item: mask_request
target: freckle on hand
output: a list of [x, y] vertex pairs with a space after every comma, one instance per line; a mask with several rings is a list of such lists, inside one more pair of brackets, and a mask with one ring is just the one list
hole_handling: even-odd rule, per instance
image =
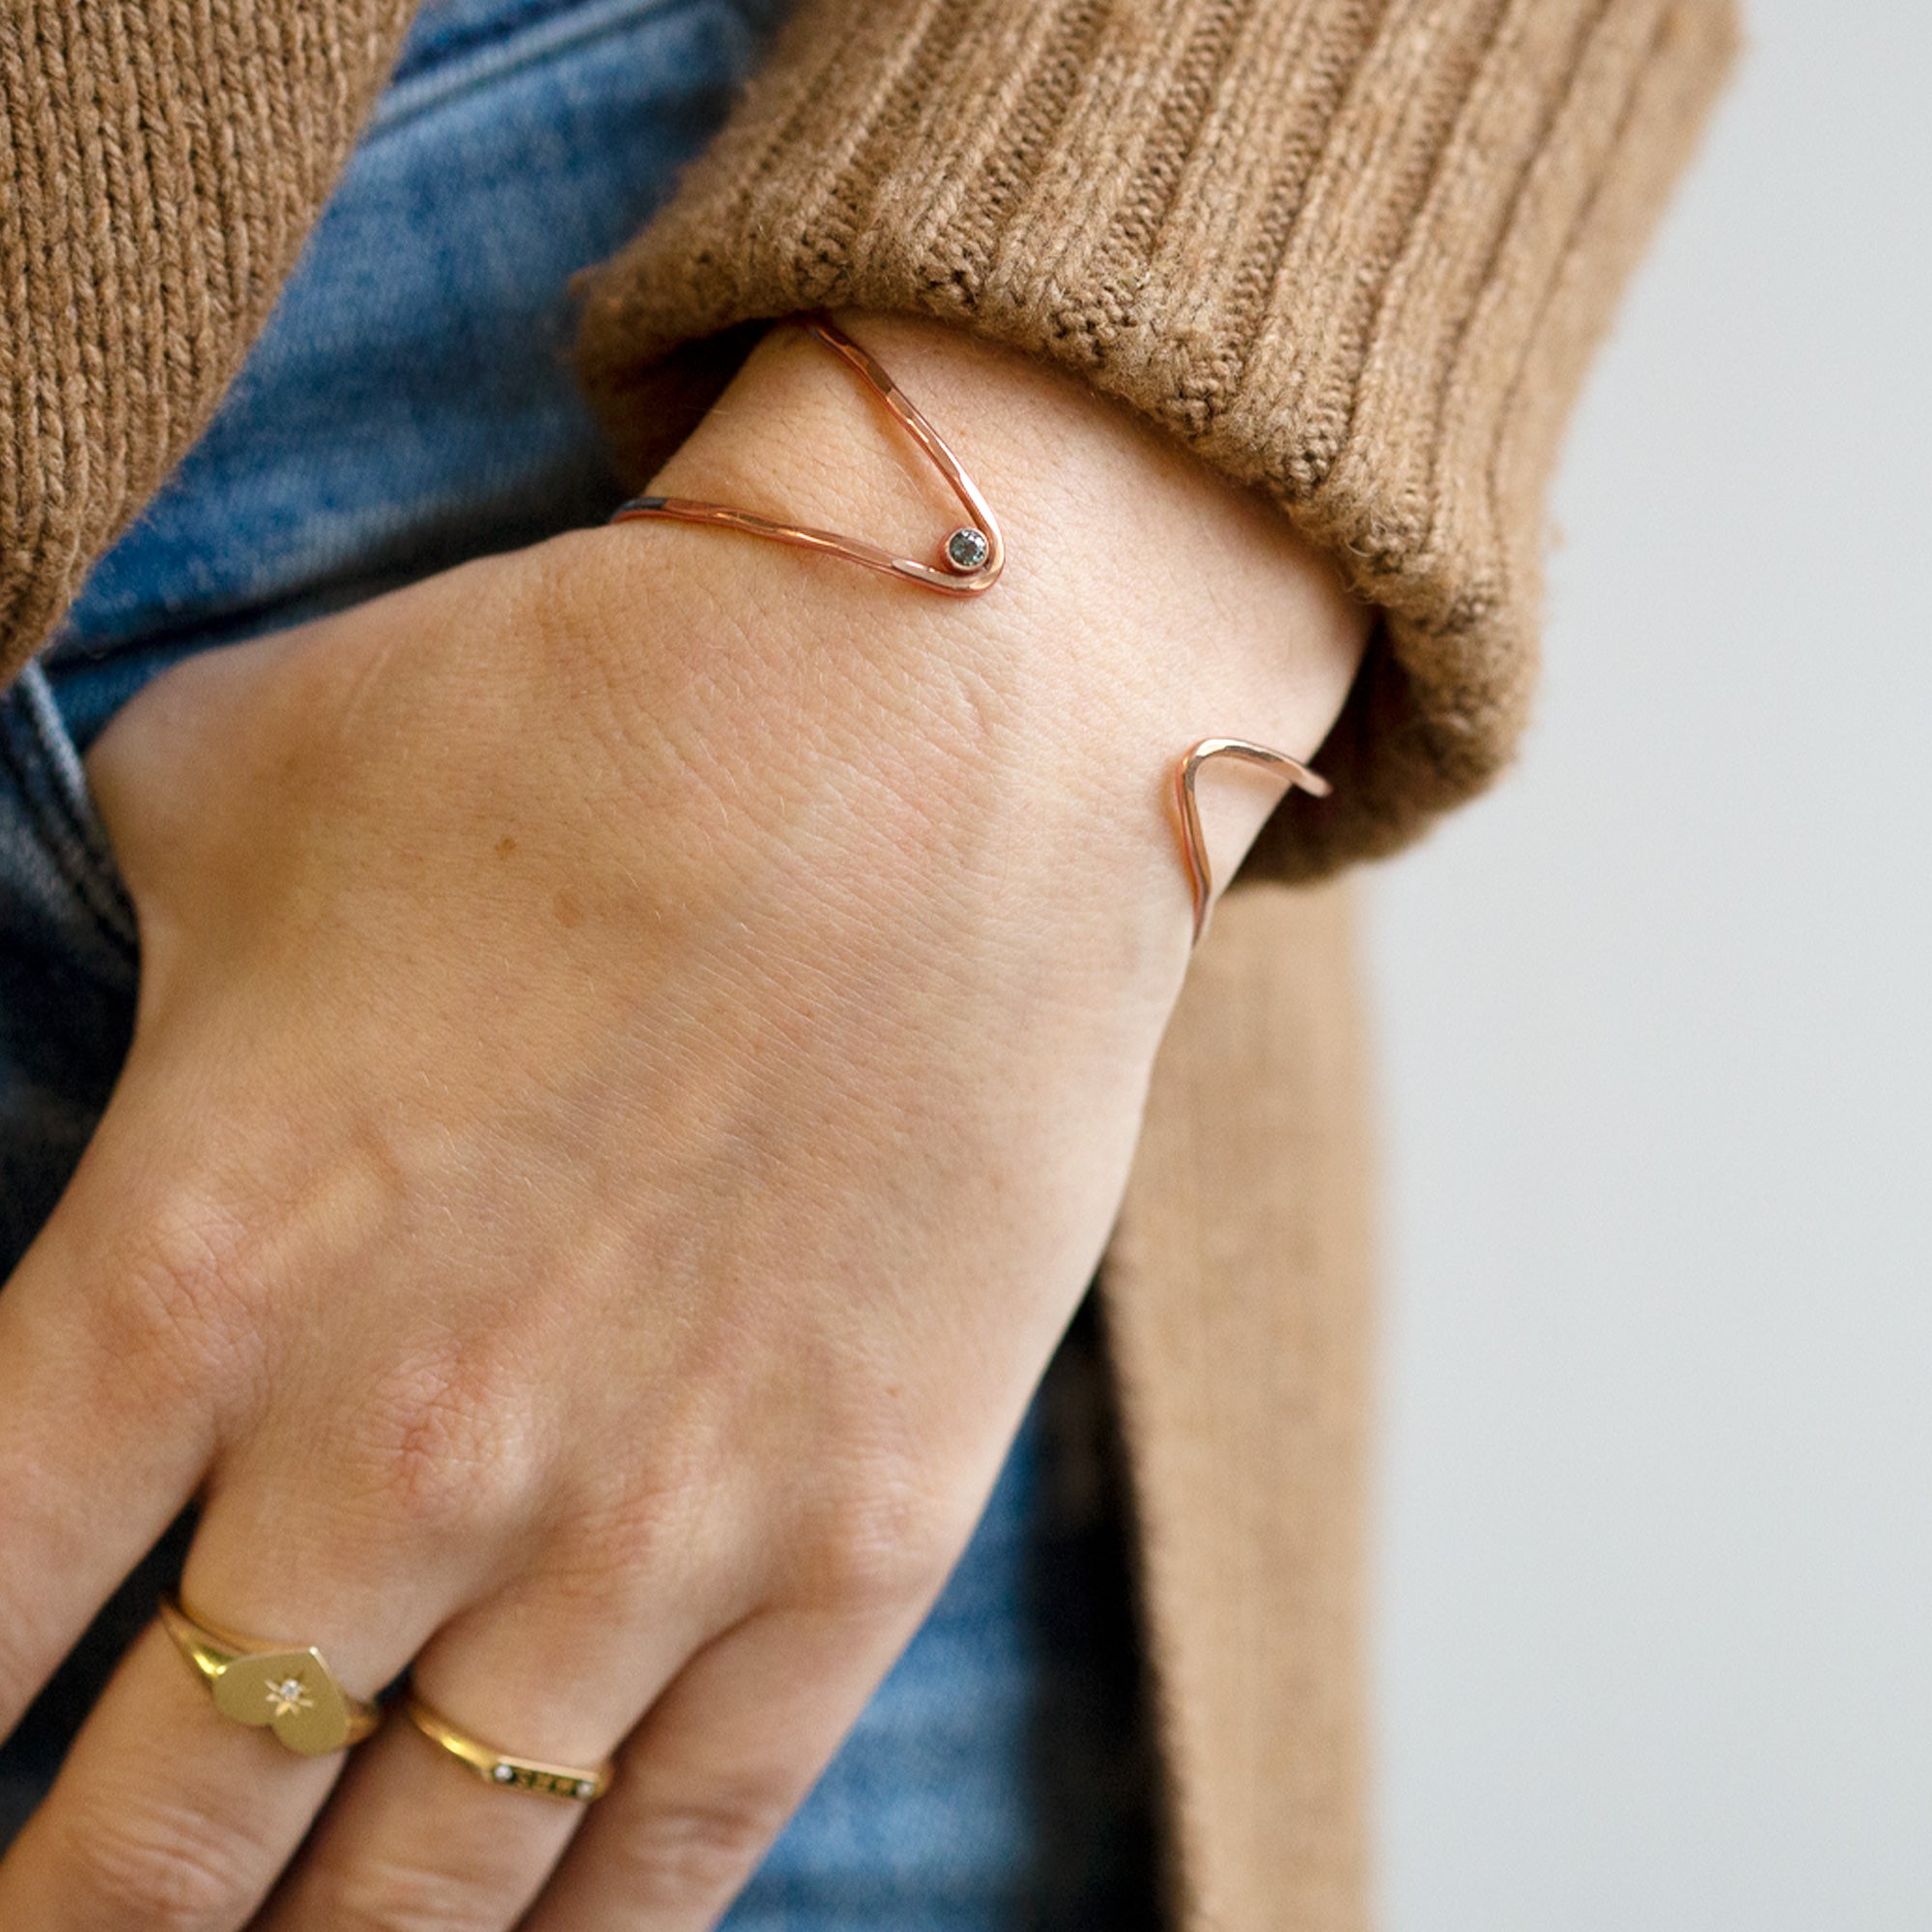
[[506, 834], [497, 840], [495, 848], [497, 859], [507, 859], [513, 855], [517, 849], [517, 842], [514, 837]]
[[578, 899], [567, 891], [560, 891], [555, 895], [553, 904], [554, 913], [559, 923], [568, 928], [573, 928], [582, 924], [584, 918], [583, 910]]

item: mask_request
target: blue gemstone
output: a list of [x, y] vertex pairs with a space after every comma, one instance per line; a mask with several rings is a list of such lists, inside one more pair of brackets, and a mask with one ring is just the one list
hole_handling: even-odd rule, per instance
[[990, 554], [988, 538], [977, 527], [963, 526], [950, 534], [945, 547], [946, 559], [952, 568], [962, 573], [977, 570], [985, 563]]

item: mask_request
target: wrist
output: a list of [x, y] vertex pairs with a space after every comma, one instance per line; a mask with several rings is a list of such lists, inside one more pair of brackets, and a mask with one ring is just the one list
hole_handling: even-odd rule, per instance
[[[1008, 571], [986, 596], [952, 600], [823, 557], [720, 531], [668, 526], [603, 532], [600, 541], [634, 561], [641, 545], [695, 575], [725, 608], [757, 613], [778, 647], [809, 638], [835, 706], [865, 688], [860, 710], [885, 703], [899, 730], [895, 758], [983, 761], [1009, 784], [1085, 797], [1159, 867], [1176, 867], [1164, 784], [1177, 757], [1197, 737], [1252, 736], [1304, 757], [1314, 752], [1343, 702], [1368, 626], [1324, 557], [1305, 545], [1276, 509], [1228, 483], [1173, 441], [1056, 370], [932, 321], [870, 315], [844, 318], [940, 430], [989, 498], [1008, 536]], [[862, 535], [906, 556], [932, 557], [959, 509], [936, 471], [851, 372], [803, 330], [775, 327], [712, 412], [651, 485], [654, 492], [703, 497]], [[1203, 789], [1215, 876], [1226, 878], [1279, 796], [1276, 781], [1231, 770]]]

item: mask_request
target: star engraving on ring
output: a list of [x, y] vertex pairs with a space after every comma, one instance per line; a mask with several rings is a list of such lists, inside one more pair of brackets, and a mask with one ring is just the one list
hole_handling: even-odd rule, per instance
[[299, 1676], [291, 1675], [265, 1686], [265, 1694], [275, 1719], [282, 1719], [313, 1708], [313, 1699]]

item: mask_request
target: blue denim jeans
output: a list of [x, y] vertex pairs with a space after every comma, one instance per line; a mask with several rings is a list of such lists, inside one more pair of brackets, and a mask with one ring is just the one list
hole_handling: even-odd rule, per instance
[[[119, 704], [176, 658], [315, 615], [471, 556], [602, 519], [622, 496], [566, 370], [568, 275], [622, 243], [716, 126], [766, 30], [774, 0], [439, 0], [420, 15], [399, 67], [271, 321], [214, 421], [162, 491], [98, 566], [55, 639], [0, 704], [0, 1276], [11, 1267], [57, 1201], [115, 1081], [129, 1037], [139, 959], [134, 919], [88, 794], [80, 755]], [[1092, 1315], [1082, 1315], [1046, 1376], [971, 1546], [933, 1613], [725, 1922], [736, 1932], [1033, 1932], [1153, 1924], [1152, 1782], [1106, 1391]], [[0, 1845], [43, 1792], [104, 1675], [177, 1571], [192, 1525], [185, 1518], [116, 1598], [0, 1752]]]

